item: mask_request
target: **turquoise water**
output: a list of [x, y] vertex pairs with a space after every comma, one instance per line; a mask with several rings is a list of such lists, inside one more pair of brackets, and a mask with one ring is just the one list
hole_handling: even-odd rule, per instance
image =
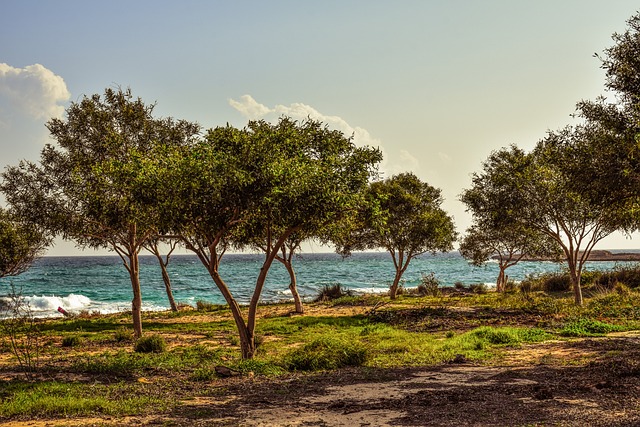
[[[26, 297], [35, 312], [43, 316], [58, 316], [56, 309], [60, 306], [72, 312], [82, 310], [112, 312], [129, 310], [132, 294], [128, 274], [117, 256], [45, 257], [37, 261], [28, 271], [17, 277], [0, 279], [0, 296], [8, 295], [11, 284]], [[386, 292], [394, 275], [394, 268], [389, 253], [357, 253], [345, 259], [336, 254], [305, 254], [294, 260], [300, 294], [307, 299], [313, 298], [324, 285], [339, 284], [354, 291], [376, 293]], [[425, 255], [413, 260], [404, 276], [404, 287], [415, 287], [420, 283], [421, 275], [433, 272], [443, 286], [452, 286], [459, 281], [467, 285], [481, 283], [494, 284], [498, 273], [497, 263], [490, 263], [482, 267], [472, 267], [456, 252], [435, 255]], [[224, 300], [206, 271], [195, 256], [175, 255], [168, 268], [176, 301], [192, 305], [199, 300], [222, 304]], [[261, 255], [225, 255], [221, 265], [221, 274], [240, 303], [248, 303], [263, 259]], [[144, 310], [163, 310], [169, 308], [157, 260], [152, 256], [142, 256], [140, 273]], [[278, 262], [273, 262], [262, 297], [264, 301], [288, 301], [291, 296], [288, 290], [289, 278], [285, 268]], [[549, 262], [522, 262], [507, 270], [509, 277], [518, 281], [530, 274], [562, 270], [562, 265]], [[614, 262], [596, 262], [587, 264], [587, 269], [610, 269], [616, 267]]]

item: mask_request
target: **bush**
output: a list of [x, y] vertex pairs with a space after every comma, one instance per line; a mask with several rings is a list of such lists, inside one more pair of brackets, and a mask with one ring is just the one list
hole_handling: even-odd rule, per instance
[[158, 335], [151, 335], [149, 336], [143, 337], [137, 340], [134, 349], [135, 352], [144, 353], [162, 353], [166, 351], [166, 343], [162, 337]]
[[434, 272], [429, 273], [428, 275], [423, 273], [421, 279], [421, 283], [418, 287], [418, 295], [439, 296], [440, 294], [440, 283], [436, 277]]
[[462, 291], [466, 290], [466, 288], [463, 282], [459, 281], [458, 281], [456, 282], [455, 282], [454, 286], [456, 290]]
[[543, 273], [545, 274], [527, 276], [520, 284], [520, 290], [524, 293], [528, 293], [536, 291], [555, 292], [563, 292], [570, 289], [570, 281], [568, 273]]
[[488, 288], [486, 284], [482, 283], [478, 284], [473, 284], [469, 286], [469, 290], [472, 292], [479, 294], [484, 294], [488, 292]]
[[613, 271], [601, 272], [600, 273], [596, 280], [594, 280], [594, 284], [602, 286], [608, 289], [613, 289], [617, 283], [623, 283], [632, 288], [640, 288], [640, 264], [635, 264], [630, 266], [628, 265], [616, 267]]
[[68, 335], [70, 336], [65, 336], [62, 341], [62, 347], [75, 347], [81, 344], [81, 339], [79, 336], [75, 335]]
[[328, 370], [340, 368], [348, 366], [360, 366], [364, 364], [368, 357], [367, 349], [358, 341], [333, 338], [331, 337], [323, 337], [314, 340], [300, 348], [293, 350], [286, 358], [286, 365], [289, 370], [311, 371], [320, 370]]
[[200, 300], [199, 299], [196, 303], [196, 307], [197, 311], [209, 312], [214, 311], [218, 308], [215, 304], [206, 301]]
[[332, 285], [324, 285], [314, 300], [314, 302], [322, 302], [334, 300], [342, 297], [349, 296], [353, 295], [352, 291], [345, 288], [343, 288], [341, 284], [337, 283]]

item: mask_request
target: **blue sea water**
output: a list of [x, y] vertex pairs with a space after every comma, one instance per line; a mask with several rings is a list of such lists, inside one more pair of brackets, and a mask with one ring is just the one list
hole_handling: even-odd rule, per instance
[[[62, 316], [56, 311], [59, 306], [71, 312], [86, 310], [106, 313], [130, 310], [132, 295], [128, 273], [117, 256], [78, 256], [74, 257], [44, 257], [36, 261], [30, 269], [19, 276], [0, 279], [0, 297], [11, 293], [11, 285], [26, 298], [34, 312], [40, 316]], [[394, 276], [394, 268], [390, 255], [385, 252], [355, 253], [347, 259], [335, 254], [303, 254], [294, 260], [300, 295], [307, 300], [313, 298], [324, 285], [339, 284], [356, 292], [377, 293], [386, 292]], [[452, 286], [457, 282], [472, 284], [484, 283], [490, 286], [495, 283], [498, 272], [497, 263], [491, 262], [482, 267], [473, 267], [456, 252], [421, 256], [413, 260], [404, 275], [404, 286], [410, 288], [419, 285], [422, 274], [434, 273], [443, 286]], [[224, 305], [224, 300], [206, 270], [194, 255], [174, 255], [168, 268], [176, 301], [194, 306], [198, 299]], [[242, 304], [250, 300], [257, 275], [264, 256], [255, 254], [227, 254], [222, 261], [220, 271], [238, 301]], [[144, 310], [165, 310], [169, 308], [159, 266], [154, 256], [141, 256], [140, 275]], [[262, 301], [287, 301], [292, 297], [288, 289], [289, 277], [284, 267], [277, 260], [270, 269], [262, 297]], [[561, 270], [564, 265], [550, 262], [521, 262], [507, 270], [509, 277], [517, 281], [524, 279], [527, 275]], [[612, 269], [617, 265], [611, 261], [587, 263], [586, 269]]]

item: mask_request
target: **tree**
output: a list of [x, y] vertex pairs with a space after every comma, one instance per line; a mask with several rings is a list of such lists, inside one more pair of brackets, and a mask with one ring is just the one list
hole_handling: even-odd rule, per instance
[[[186, 154], [182, 153], [182, 161], [174, 163], [170, 173], [177, 174], [163, 182], [175, 183], [176, 202], [171, 204], [176, 211], [170, 216], [176, 219], [173, 230], [182, 236], [186, 247], [198, 256], [230, 307], [239, 333], [243, 359], [252, 358], [255, 353], [255, 329], [258, 304], [269, 269], [284, 245], [295, 233], [311, 231], [337, 219], [351, 210], [381, 157], [378, 150], [357, 147], [340, 132], [330, 130], [318, 122], [309, 120], [301, 123], [283, 117], [276, 125], [261, 121], [251, 121], [243, 131], [229, 126], [209, 130], [205, 141]], [[220, 274], [219, 267], [224, 254], [230, 244], [241, 247], [252, 243], [239, 237], [253, 235], [264, 243], [264, 259], [257, 276], [246, 319], [243, 314], [227, 283]], [[234, 233], [234, 228], [242, 226], [250, 227], [251, 233]]]
[[592, 250], [598, 242], [613, 232], [621, 228], [627, 220], [627, 212], [608, 200], [593, 197], [593, 192], [580, 181], [574, 172], [582, 165], [588, 165], [592, 160], [594, 141], [600, 136], [587, 126], [565, 128], [556, 132], [549, 132], [546, 138], [540, 141], [530, 155], [532, 160], [529, 169], [529, 176], [522, 187], [521, 200], [526, 201], [528, 208], [522, 211], [525, 224], [533, 229], [545, 234], [559, 245], [564, 255], [568, 268], [576, 305], [582, 305], [581, 272]]
[[142, 336], [141, 308], [142, 300], [140, 288], [138, 255], [145, 242], [156, 233], [156, 225], [161, 214], [157, 208], [157, 187], [151, 186], [149, 179], [151, 160], [166, 147], [188, 145], [199, 131], [199, 126], [185, 121], [175, 121], [171, 118], [159, 119], [152, 116], [154, 105], [145, 105], [141, 99], [134, 99], [130, 91], [106, 89], [103, 97], [96, 95], [85, 97], [78, 103], [72, 103], [66, 112], [66, 119], [52, 119], [46, 124], [57, 145], [48, 144], [42, 151], [40, 164], [21, 162], [19, 166], [8, 168], [3, 175], [4, 180], [0, 188], [7, 194], [7, 200], [19, 215], [66, 239], [74, 240], [80, 248], [107, 248], [115, 251], [121, 258], [130, 278], [133, 293], [132, 310], [135, 337]]
[[42, 255], [46, 248], [50, 243], [50, 239], [44, 231], [31, 224], [24, 223], [13, 217], [5, 210], [0, 207], [0, 278], [8, 276], [14, 276], [23, 272], [28, 269], [35, 259]]
[[540, 257], [544, 258], [556, 255], [558, 250], [556, 243], [544, 234], [529, 227], [527, 223], [520, 220], [519, 215], [528, 205], [527, 199], [515, 197], [528, 178], [526, 171], [530, 164], [530, 160], [524, 151], [514, 146], [492, 153], [483, 164], [483, 174], [474, 173], [472, 177], [472, 187], [463, 191], [459, 199], [467, 206], [467, 211], [473, 215], [473, 223], [462, 240], [459, 250], [463, 257], [471, 260], [472, 264], [478, 266], [483, 264], [493, 257], [497, 257], [499, 270], [496, 286], [498, 292], [504, 291], [507, 280], [506, 269], [516, 264], [524, 257]]
[[410, 173], [403, 173], [385, 180], [371, 183], [366, 192], [366, 201], [359, 220], [349, 226], [334, 239], [338, 251], [347, 254], [354, 250], [364, 250], [382, 248], [386, 249], [392, 257], [395, 269], [395, 274], [390, 290], [390, 297], [395, 300], [401, 278], [413, 258], [428, 252], [447, 251], [451, 250], [456, 237], [453, 221], [440, 206], [442, 202], [441, 192]]

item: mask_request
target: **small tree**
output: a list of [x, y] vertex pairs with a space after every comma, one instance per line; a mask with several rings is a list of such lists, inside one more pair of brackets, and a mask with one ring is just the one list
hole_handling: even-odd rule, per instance
[[575, 171], [576, 165], [587, 164], [592, 161], [593, 138], [597, 138], [599, 134], [593, 133], [591, 127], [582, 126], [573, 128], [569, 127], [557, 132], [549, 132], [548, 136], [539, 142], [531, 155], [532, 161], [529, 168], [528, 177], [517, 197], [526, 202], [528, 207], [522, 211], [522, 218], [528, 227], [545, 234], [561, 248], [567, 264], [576, 304], [582, 306], [581, 273], [585, 263], [596, 244], [611, 233], [621, 228], [628, 219], [628, 212], [618, 204], [611, 203], [607, 200], [593, 197], [594, 193], [589, 187], [585, 191], [583, 183], [578, 183]]
[[199, 131], [199, 126], [188, 122], [153, 118], [153, 106], [145, 105], [141, 99], [134, 99], [129, 91], [107, 89], [103, 97], [96, 95], [84, 98], [67, 109], [67, 119], [53, 119], [46, 124], [57, 145], [48, 145], [42, 150], [40, 164], [24, 162], [5, 171], [0, 189], [4, 191], [11, 206], [22, 217], [52, 233], [74, 241], [82, 248], [109, 248], [119, 255], [129, 275], [133, 292], [132, 309], [134, 332], [137, 338], [142, 335], [141, 309], [142, 303], [139, 275], [139, 253], [147, 240], [154, 235], [161, 215], [157, 208], [158, 188], [150, 185], [149, 175], [153, 175], [151, 159], [163, 154], [166, 147], [188, 145]]
[[451, 250], [456, 237], [453, 221], [441, 208], [442, 198], [439, 190], [422, 181], [411, 173], [403, 173], [382, 181], [371, 183], [366, 192], [366, 201], [359, 220], [343, 229], [338, 228], [338, 232], [334, 240], [338, 251], [347, 254], [354, 250], [362, 250], [384, 248], [391, 254], [395, 269], [395, 274], [390, 290], [390, 298], [395, 299], [402, 276], [413, 258], [428, 252], [443, 252]]
[[467, 207], [467, 211], [473, 215], [473, 223], [462, 240], [459, 249], [460, 253], [474, 265], [482, 265], [493, 257], [498, 258], [499, 272], [495, 288], [499, 292], [504, 291], [507, 280], [506, 269], [516, 264], [524, 257], [549, 257], [557, 254], [557, 244], [543, 233], [534, 230], [518, 218], [519, 214], [529, 205], [527, 200], [514, 197], [528, 178], [526, 172], [531, 161], [521, 149], [513, 146], [491, 154], [483, 164], [483, 174], [474, 173], [472, 177], [472, 187], [461, 194], [460, 199]]

